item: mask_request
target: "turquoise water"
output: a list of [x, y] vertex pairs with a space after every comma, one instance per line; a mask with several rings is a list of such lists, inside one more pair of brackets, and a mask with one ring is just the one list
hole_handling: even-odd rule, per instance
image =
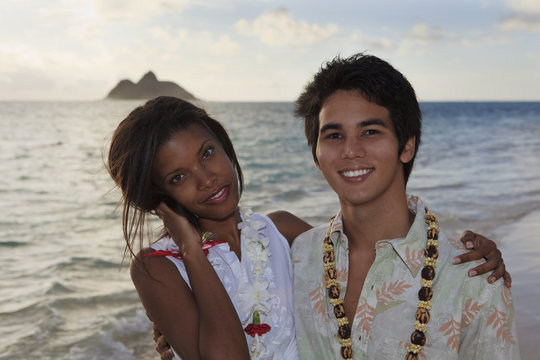
[[[123, 251], [120, 218], [114, 211], [119, 196], [104, 170], [103, 161], [111, 134], [119, 121], [140, 102], [122, 101], [99, 101], [95, 102], [0, 102], [0, 205], [4, 212], [0, 222], [0, 359], [155, 359], [150, 327], [125, 267], [120, 268]], [[540, 331], [540, 259], [540, 117], [540, 103], [423, 103], [424, 131], [422, 144], [409, 185], [409, 193], [420, 195], [440, 214], [442, 226], [455, 235], [465, 229], [477, 230], [498, 242], [513, 277], [513, 288], [523, 359], [538, 359], [534, 344]], [[314, 166], [303, 133], [302, 124], [292, 116], [293, 103], [203, 103], [210, 113], [225, 124], [236, 146], [246, 179], [242, 204], [260, 212], [286, 209], [314, 224], [326, 221], [338, 207], [335, 197]]]

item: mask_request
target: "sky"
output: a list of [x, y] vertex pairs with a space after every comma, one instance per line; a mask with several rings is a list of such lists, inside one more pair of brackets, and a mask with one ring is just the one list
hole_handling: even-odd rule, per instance
[[294, 101], [306, 83], [324, 62], [338, 55], [344, 57], [359, 52], [373, 54], [388, 61], [410, 80], [420, 101], [513, 101], [517, 100], [540, 101], [540, 0], [377, 0], [289, 1], [220, 0], [2, 0], [0, 4], [0, 100], [100, 100], [123, 78], [136, 82], [151, 69], [160, 80], [176, 82], [200, 99], [211, 101]]

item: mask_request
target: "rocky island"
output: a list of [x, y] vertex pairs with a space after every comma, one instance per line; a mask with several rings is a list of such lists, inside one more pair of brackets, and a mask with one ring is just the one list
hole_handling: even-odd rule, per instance
[[134, 83], [130, 80], [122, 80], [107, 94], [107, 99], [151, 99], [157, 96], [172, 96], [187, 100], [195, 100], [196, 97], [175, 83], [168, 81], [159, 81], [156, 76], [151, 70], [141, 78], [139, 82]]

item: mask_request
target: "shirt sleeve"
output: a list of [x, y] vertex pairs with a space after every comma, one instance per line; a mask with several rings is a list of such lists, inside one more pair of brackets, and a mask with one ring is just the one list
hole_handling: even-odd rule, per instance
[[458, 354], [460, 359], [475, 359], [479, 360], [486, 359], [516, 360], [520, 359], [514, 316], [513, 302], [510, 289], [506, 288], [501, 278], [493, 284], [489, 284], [484, 276], [466, 279], [464, 291], [464, 299], [462, 311], [460, 343]]

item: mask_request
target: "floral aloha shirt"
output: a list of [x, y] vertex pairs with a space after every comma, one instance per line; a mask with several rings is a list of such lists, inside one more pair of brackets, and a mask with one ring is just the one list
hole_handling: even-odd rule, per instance
[[[419, 359], [519, 359], [519, 354], [511, 293], [501, 278], [491, 285], [487, 281], [487, 275], [472, 277], [467, 276], [468, 270], [478, 264], [471, 263], [453, 265], [453, 257], [463, 252], [464, 247], [460, 241], [448, 238], [442, 231], [439, 236], [439, 254], [433, 288], [431, 318], [428, 324], [425, 345], [419, 354]], [[420, 273], [423, 263], [423, 252], [427, 239], [424, 217], [424, 206], [418, 198], [409, 196], [409, 208], [418, 214], [405, 238], [379, 241], [376, 246], [376, 257], [366, 277], [351, 328], [351, 336], [354, 359], [405, 359], [415, 321], [421, 277]], [[294, 269], [294, 311], [298, 346], [301, 359], [340, 359], [340, 345], [337, 339], [338, 325], [326, 289], [324, 280], [322, 248], [328, 225], [315, 228], [299, 236], [294, 242], [291, 250]], [[339, 212], [331, 228], [331, 237], [334, 243], [335, 261], [341, 293], [344, 297], [348, 275], [348, 242], [343, 230], [342, 218]]]

